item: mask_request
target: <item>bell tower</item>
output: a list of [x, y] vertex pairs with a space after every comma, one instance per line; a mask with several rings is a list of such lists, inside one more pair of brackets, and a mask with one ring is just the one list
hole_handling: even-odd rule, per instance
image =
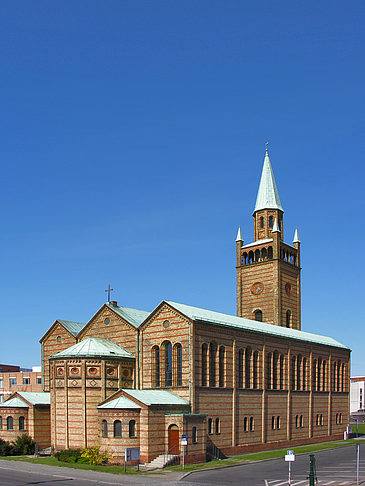
[[269, 156], [267, 147], [253, 216], [254, 220], [254, 242], [245, 245], [242, 237], [241, 228], [239, 228], [236, 240], [237, 298], [237, 315], [243, 317], [280, 326], [301, 329], [300, 249], [300, 242], [297, 228], [295, 231], [293, 245], [284, 242], [284, 230], [283, 217], [284, 211], [281, 204]]

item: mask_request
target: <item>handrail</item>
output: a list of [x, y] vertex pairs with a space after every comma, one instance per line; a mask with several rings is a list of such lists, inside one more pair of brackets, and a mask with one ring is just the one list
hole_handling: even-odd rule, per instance
[[[179, 446], [177, 445], [175, 445], [168, 449], [168, 451], [163, 454], [164, 456], [164, 462], [166, 463], [168, 459], [168, 456], [173, 455], [176, 457], [170, 461], [173, 461], [170, 463], [175, 464], [180, 463], [180, 453]], [[177, 452], [175, 454], [171, 451], [176, 450]]]

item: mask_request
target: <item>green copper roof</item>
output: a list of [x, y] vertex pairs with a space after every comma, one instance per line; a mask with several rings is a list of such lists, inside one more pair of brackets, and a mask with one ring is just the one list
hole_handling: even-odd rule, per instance
[[5, 407], [21, 407], [23, 408], [28, 407], [28, 401], [32, 405], [50, 405], [50, 393], [46, 392], [29, 392], [17, 391], [15, 396], [13, 396], [6, 401], [0, 404], [0, 406]]
[[52, 356], [51, 358], [82, 357], [98, 357], [121, 358], [135, 358], [135, 356], [131, 353], [111, 340], [102, 338], [90, 337]]
[[121, 306], [115, 306], [109, 303], [105, 304], [111, 309], [117, 313], [136, 328], [147, 318], [150, 312]]
[[132, 389], [123, 389], [121, 390], [146, 405], [189, 405], [188, 401], [171, 392], [166, 390], [154, 389], [144, 389], [140, 390]]
[[98, 406], [97, 408], [100, 409], [140, 409], [141, 407], [137, 404], [129, 399], [123, 396], [121, 396], [104, 404]]
[[15, 396], [15, 397], [9, 399], [4, 402], [0, 403], [0, 407], [21, 408], [29, 408], [29, 405], [19, 397]]
[[262, 172], [260, 183], [255, 206], [254, 212], [264, 209], [278, 209], [283, 211], [274, 177], [273, 171], [271, 165], [269, 156], [267, 150], [266, 150]]
[[63, 326], [66, 329], [74, 336], [76, 337], [79, 333], [86, 325], [85, 323], [76, 322], [72, 321], [62, 320], [58, 320]]
[[324, 336], [271, 324], [248, 319], [220, 313], [182, 304], [167, 301], [167, 303], [186, 316], [191, 319], [229, 327], [236, 328], [246, 331], [252, 331], [281, 338], [300, 340], [300, 341], [330, 346], [339, 348], [348, 349], [348, 347], [329, 337]]

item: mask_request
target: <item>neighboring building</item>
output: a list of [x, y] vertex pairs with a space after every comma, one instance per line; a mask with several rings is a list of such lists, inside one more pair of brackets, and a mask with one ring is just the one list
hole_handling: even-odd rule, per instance
[[4, 365], [0, 365], [0, 404], [7, 399], [16, 391], [25, 391], [40, 392], [43, 390], [42, 381], [42, 373], [40, 367], [34, 367], [30, 369], [21, 368], [20, 366]]
[[365, 413], [365, 377], [350, 377], [350, 414], [359, 413]]
[[[41, 339], [45, 397], [50, 391], [50, 443], [55, 450], [89, 446], [99, 443], [107, 447], [119, 460], [123, 458], [124, 448], [131, 446], [140, 447], [142, 461], [147, 462], [164, 453], [179, 453], [182, 434], [188, 434], [187, 461], [205, 460], [206, 455], [231, 454], [342, 438], [349, 419], [349, 387], [350, 349], [329, 337], [301, 331], [300, 302], [300, 243], [297, 230], [292, 245], [283, 242], [284, 225], [282, 208], [267, 151], [254, 213], [254, 242], [244, 245], [240, 228], [236, 240], [237, 297], [237, 317], [173, 302], [164, 301], [151, 312], [119, 306], [116, 301], [105, 303], [86, 324], [69, 321], [56, 321]], [[10, 417], [13, 410], [9, 406], [6, 412]]]

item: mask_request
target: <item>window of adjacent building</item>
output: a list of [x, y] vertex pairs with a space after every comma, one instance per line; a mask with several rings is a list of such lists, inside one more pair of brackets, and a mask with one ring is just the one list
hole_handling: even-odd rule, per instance
[[19, 429], [20, 431], [24, 431], [25, 429], [25, 419], [22, 415], [20, 418], [19, 416]]
[[38, 384], [42, 384], [42, 378], [41, 377], [37, 377], [36, 382]]
[[164, 346], [165, 356], [165, 386], [167, 387], [172, 386], [172, 345], [170, 341], [166, 342]]
[[30, 383], [30, 378], [28, 377], [23, 377], [23, 385], [29, 385]]
[[10, 388], [15, 385], [16, 385], [16, 378], [9, 378], [9, 384]]
[[202, 346], [202, 354], [201, 373], [201, 382], [202, 386], [207, 386], [207, 368], [208, 350], [208, 346], [205, 342]]
[[261, 310], [256, 310], [254, 314], [256, 322], [257, 321], [262, 322], [263, 320], [263, 314]]
[[198, 440], [197, 439], [197, 427], [193, 426], [195, 427], [192, 427], [192, 442], [193, 444], [197, 444]]
[[216, 418], [215, 423], [215, 432], [216, 434], [220, 434], [220, 419], [218, 418]]
[[115, 422], [114, 420], [114, 437], [122, 437], [122, 425], [120, 420], [116, 420]]
[[13, 417], [9, 416], [7, 418], [7, 430], [13, 430]]
[[130, 438], [134, 438], [135, 436], [135, 420], [130, 420], [129, 423], [129, 436]]
[[106, 420], [103, 420], [102, 423], [102, 437], [108, 437], [108, 425]]
[[213, 434], [213, 422], [212, 418], [209, 418], [208, 421], [208, 434]]

